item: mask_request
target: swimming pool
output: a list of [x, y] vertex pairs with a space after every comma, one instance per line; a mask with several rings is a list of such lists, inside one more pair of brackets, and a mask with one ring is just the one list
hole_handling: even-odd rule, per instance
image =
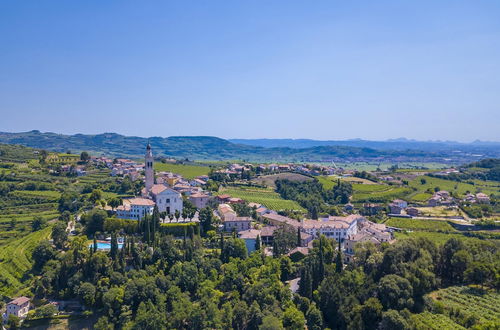
[[[105, 242], [97, 242], [97, 249], [100, 250], [110, 250], [111, 248], [111, 243]], [[122, 243], [118, 243], [118, 248], [121, 249], [123, 245]], [[89, 247], [93, 247], [94, 244], [92, 242], [90, 245], [89, 243]]]

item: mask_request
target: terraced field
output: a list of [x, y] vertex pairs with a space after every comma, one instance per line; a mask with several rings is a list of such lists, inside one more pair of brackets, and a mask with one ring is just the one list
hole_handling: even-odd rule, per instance
[[297, 202], [289, 200], [282, 199], [280, 195], [271, 189], [257, 188], [230, 187], [228, 188], [224, 188], [219, 191], [218, 195], [224, 194], [228, 194], [232, 197], [240, 198], [246, 201], [251, 202], [258, 203], [263, 205], [270, 209], [277, 210], [296, 210], [305, 211]]
[[478, 289], [464, 286], [455, 286], [439, 290], [432, 293], [429, 296], [443, 304], [446, 310], [459, 310], [461, 315], [473, 316], [479, 319], [479, 323], [494, 322], [497, 327], [500, 327], [500, 294], [493, 291], [486, 292]]
[[431, 220], [409, 219], [405, 218], [390, 218], [384, 223], [389, 226], [394, 227], [405, 229], [425, 231], [448, 231], [452, 232], [456, 231], [447, 221]]
[[161, 163], [155, 162], [154, 167], [155, 171], [164, 171], [171, 172], [182, 175], [183, 177], [188, 179], [192, 179], [198, 176], [204, 175], [208, 175], [210, 171], [210, 167], [206, 166], [188, 165], [179, 164]]
[[29, 281], [26, 277], [27, 273], [31, 268], [32, 264], [31, 259], [31, 254], [34, 249], [41, 241], [49, 238], [51, 231], [51, 227], [44, 228], [46, 229], [31, 233], [21, 238], [2, 246], [0, 250], [0, 294], [12, 297], [14, 295], [21, 295], [22, 291], [21, 290], [27, 287]]
[[447, 330], [451, 330], [458, 329], [456, 330], [467, 329], [456, 323], [451, 319], [447, 316], [442, 314], [435, 314], [428, 312], [417, 314], [412, 315], [411, 319], [418, 330], [423, 329]]
[[403, 199], [412, 192], [412, 189], [404, 187], [400, 187], [387, 185], [376, 184], [372, 185], [358, 184], [353, 184], [353, 190], [354, 192], [352, 198], [352, 202], [378, 202], [382, 203], [391, 201], [391, 200], [400, 198]]

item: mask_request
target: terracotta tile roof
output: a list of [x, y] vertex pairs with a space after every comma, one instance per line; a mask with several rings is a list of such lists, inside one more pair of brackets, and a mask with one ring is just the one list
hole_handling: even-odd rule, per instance
[[134, 205], [149, 206], [153, 206], [156, 204], [152, 200], [144, 198], [133, 198], [127, 200], [130, 205]]
[[24, 296], [23, 296], [15, 299], [8, 303], [11, 304], [20, 306], [30, 301], [30, 299]]

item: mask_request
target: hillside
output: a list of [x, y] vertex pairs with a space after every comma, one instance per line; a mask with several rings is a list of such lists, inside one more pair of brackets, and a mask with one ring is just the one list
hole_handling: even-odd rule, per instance
[[[61, 152], [71, 151], [75, 153], [82, 151], [88, 151], [95, 154], [104, 154], [112, 156], [119, 156], [138, 157], [143, 155], [144, 147], [149, 140], [155, 151], [156, 156], [161, 156], [202, 160], [225, 160], [240, 159], [248, 161], [277, 161], [281, 162], [298, 161], [319, 162], [342, 161], [404, 162], [421, 161], [447, 163], [461, 163], [469, 161], [475, 161], [479, 159], [477, 155], [458, 153], [452, 149], [435, 151], [431, 149], [406, 149], [402, 150], [386, 149], [376, 149], [364, 146], [336, 145], [330, 145], [310, 146], [302, 148], [292, 148], [288, 146], [272, 147], [255, 146], [235, 143], [217, 137], [199, 136], [152, 137], [148, 138], [121, 135], [114, 133], [106, 133], [94, 135], [86, 135], [82, 134], [68, 135], [36, 131], [17, 133], [10, 133], [0, 132], [0, 143], [15, 144], [29, 147]], [[482, 153], [478, 148], [477, 152]]]

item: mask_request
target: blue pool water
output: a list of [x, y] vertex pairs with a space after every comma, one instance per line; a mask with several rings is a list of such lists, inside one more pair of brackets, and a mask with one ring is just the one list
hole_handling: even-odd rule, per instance
[[[111, 243], [103, 242], [97, 242], [97, 249], [100, 250], [110, 250], [111, 248]], [[123, 245], [122, 243], [118, 243], [118, 248], [121, 249]], [[93, 247], [93, 243], [92, 242], [89, 246], [89, 247]]]

